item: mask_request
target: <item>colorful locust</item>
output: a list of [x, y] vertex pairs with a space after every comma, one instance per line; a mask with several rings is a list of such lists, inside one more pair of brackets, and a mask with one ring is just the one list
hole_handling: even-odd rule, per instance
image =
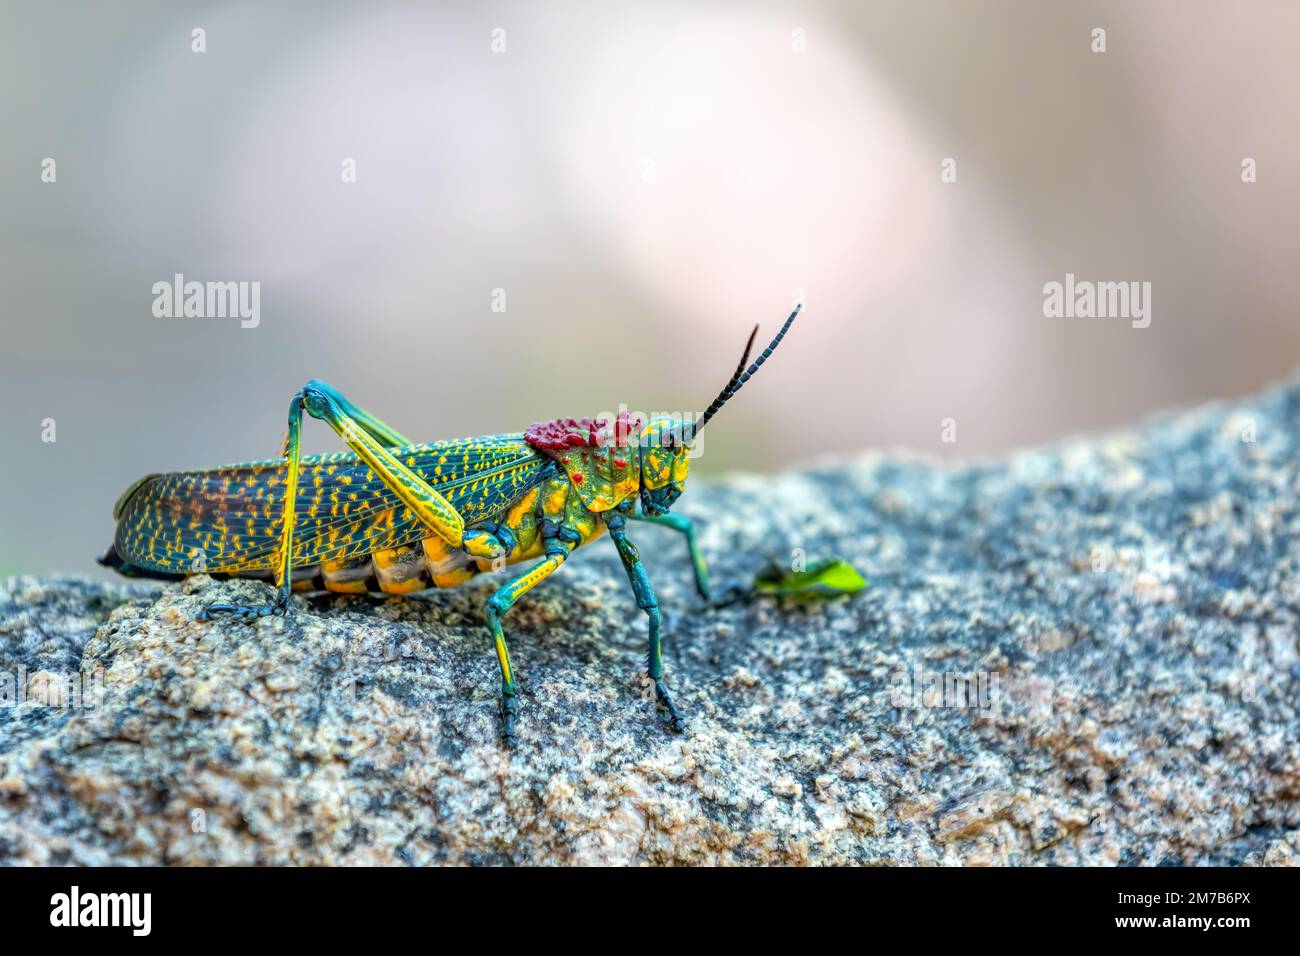
[[[637, 603], [649, 618], [647, 672], [673, 731], [686, 724], [665, 683], [661, 653], [661, 617], [655, 592], [625, 528], [629, 520], [652, 522], [680, 531], [688, 545], [698, 592], [709, 599], [708, 576], [689, 517], [669, 513], [685, 486], [692, 443], [708, 422], [772, 354], [801, 310], [797, 306], [768, 346], [747, 366], [757, 326], [732, 377], [699, 419], [657, 418], [644, 422], [621, 411], [613, 420], [563, 419], [534, 424], [523, 433], [414, 444], [318, 380], [307, 383], [291, 400], [283, 459], [148, 476], [129, 487], [115, 505], [116, 538], [101, 562], [127, 575], [175, 580], [195, 573], [275, 581], [275, 600], [261, 605], [211, 604], [199, 619], [227, 613], [243, 620], [288, 613], [291, 590], [397, 594], [458, 586], [480, 572], [530, 560], [536, 562], [496, 590], [487, 601], [486, 620], [501, 671], [501, 730], [507, 744], [515, 743], [518, 687], [501, 620], [520, 597], [556, 571], [574, 550], [607, 531], [617, 548]], [[301, 457], [300, 435], [303, 412], [332, 426], [352, 452]]]

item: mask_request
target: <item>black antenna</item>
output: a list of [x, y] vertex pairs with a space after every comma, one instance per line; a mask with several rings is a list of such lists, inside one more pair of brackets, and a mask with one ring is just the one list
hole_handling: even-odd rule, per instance
[[753, 344], [760, 327], [757, 322], [749, 336], [740, 360], [733, 374], [727, 384], [719, 393], [713, 404], [719, 407], [721, 403], [725, 402], [726, 398], [735, 387], [746, 367]]
[[745, 366], [758, 328], [757, 324], [751, 333], [743, 355], [735, 373], [694, 426], [692, 430], [692, 437], [700, 432], [707, 423], [728, 400], [745, 384], [772, 353], [783, 338], [802, 308], [802, 304], [798, 304], [794, 309], [771, 342], [747, 369]]

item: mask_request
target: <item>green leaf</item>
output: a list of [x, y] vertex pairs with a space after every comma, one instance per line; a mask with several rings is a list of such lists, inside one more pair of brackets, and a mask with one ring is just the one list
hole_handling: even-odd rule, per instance
[[808, 562], [802, 572], [773, 566], [759, 573], [755, 579], [755, 589], [762, 593], [810, 597], [823, 597], [860, 592], [869, 584], [851, 564], [839, 558], [825, 558]]

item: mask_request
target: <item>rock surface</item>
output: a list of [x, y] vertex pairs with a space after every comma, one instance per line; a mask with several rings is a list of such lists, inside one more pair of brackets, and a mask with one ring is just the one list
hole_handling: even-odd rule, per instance
[[[759, 597], [718, 610], [698, 607], [682, 542], [664, 529], [632, 527], [668, 615], [667, 675], [690, 719], [687, 734], [672, 736], [640, 690], [645, 628], [611, 547], [596, 542], [513, 611], [506, 624], [523, 685], [519, 749], [507, 757], [495, 743], [497, 670], [480, 618], [491, 581], [408, 599], [299, 599], [291, 621], [195, 623], [194, 613], [213, 599], [262, 599], [263, 586], [195, 578], [179, 586], [108, 585], [81, 579], [9, 579], [0, 590], [0, 775], [0, 863], [356, 864], [513, 863], [1286, 864], [1300, 859], [1300, 762], [1297, 647], [1300, 612], [1300, 387], [1293, 383], [1254, 398], [1153, 421], [1132, 432], [1081, 440], [960, 469], [877, 455], [805, 471], [691, 487], [678, 510], [695, 516], [717, 579], [751, 578], [766, 560], [841, 555], [866, 573], [872, 586], [857, 597], [810, 603]], [[52, 705], [72, 674], [103, 694]]]

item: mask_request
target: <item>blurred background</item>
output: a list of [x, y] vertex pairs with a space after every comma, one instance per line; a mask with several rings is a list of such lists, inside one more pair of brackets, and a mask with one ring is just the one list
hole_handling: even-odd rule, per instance
[[[534, 420], [615, 409], [700, 410], [724, 382], [754, 321], [771, 334], [801, 294], [807, 311], [778, 355], [713, 425], [695, 475], [782, 467], [810, 457], [900, 446], [956, 460], [1129, 422], [1164, 407], [1250, 391], [1288, 372], [1300, 357], [1296, 252], [1300, 229], [1300, 74], [1295, 60], [1300, 8], [1295, 3], [763, 2], [513, 3], [472, 4], [2, 3], [0, 17], [0, 401], [0, 573], [89, 570], [112, 536], [111, 504], [141, 474], [276, 455], [289, 397], [310, 377], [322, 377], [402, 432], [422, 440], [521, 430]], [[1070, 272], [1084, 280], [1152, 282], [1151, 325], [1044, 317], [1042, 286]], [[188, 280], [260, 282], [260, 320], [155, 318], [153, 285], [179, 272]], [[309, 425], [308, 451], [338, 449], [325, 425]], [[1244, 159], [1256, 161], [1257, 182], [1242, 182]]]

